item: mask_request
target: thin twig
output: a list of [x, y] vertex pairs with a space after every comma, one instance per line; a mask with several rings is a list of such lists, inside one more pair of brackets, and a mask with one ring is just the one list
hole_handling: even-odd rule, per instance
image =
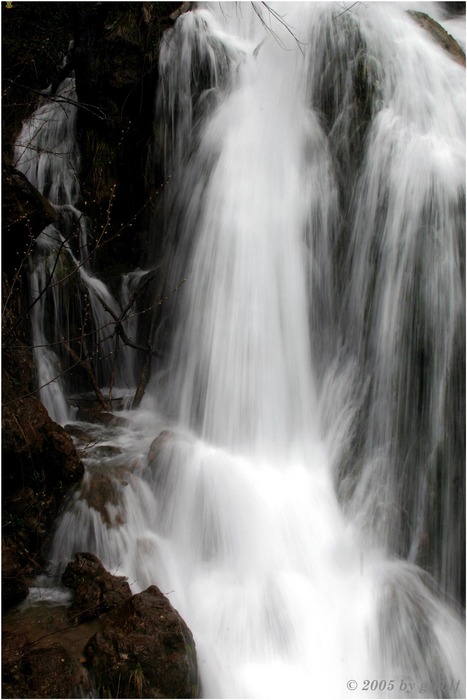
[[[264, 1], [260, 3], [267, 9], [267, 10], [286, 30], [293, 38], [301, 52], [303, 53], [302, 46], [305, 46], [305, 43], [300, 41], [294, 33], [289, 25], [288, 25], [280, 14], [272, 8]], [[283, 43], [277, 34], [273, 31], [271, 27], [266, 24], [260, 13], [255, 6], [255, 2], [251, 2], [253, 9], [259, 18], [262, 23], [275, 39], [284, 50], [288, 50]]]
[[359, 0], [356, 1], [342, 12], [334, 17], [333, 19], [337, 19], [338, 18], [350, 10], [356, 5], [359, 4]]
[[5, 81], [19, 88], [25, 89], [46, 99], [55, 102], [59, 104], [63, 103], [75, 106], [89, 112], [94, 116], [104, 121], [107, 119], [106, 114], [99, 108], [94, 105], [92, 105], [74, 100], [63, 96], [49, 95], [39, 90], [33, 88], [29, 86], [18, 83], [10, 79]]
[[15, 325], [9, 331], [4, 339], [5, 342], [28, 315], [33, 308], [36, 304], [42, 297], [51, 285], [51, 281], [54, 274], [59, 261], [60, 254], [62, 250], [68, 242], [75, 234], [73, 232], [69, 237], [61, 242], [54, 262], [53, 267], [48, 280], [42, 291], [38, 295], [31, 303], [24, 314], [20, 317]]
[[99, 402], [106, 411], [109, 407], [101, 391], [89, 360], [89, 356], [81, 357], [70, 347], [68, 343], [64, 342], [63, 345], [65, 349], [73, 360], [83, 368], [86, 372], [92, 385], [94, 391]]

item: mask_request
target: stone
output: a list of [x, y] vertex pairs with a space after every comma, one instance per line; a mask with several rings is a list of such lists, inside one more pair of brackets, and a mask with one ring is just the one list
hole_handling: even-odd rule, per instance
[[4, 480], [11, 489], [30, 486], [35, 490], [45, 485], [50, 486], [61, 501], [70, 486], [78, 481], [84, 474], [84, 468], [76, 453], [72, 439], [62, 427], [51, 420], [44, 406], [33, 396], [23, 396], [4, 408], [2, 423], [3, 432]]
[[108, 527], [118, 527], [126, 522], [126, 513], [121, 496], [121, 489], [127, 486], [130, 472], [122, 466], [114, 470], [112, 477], [102, 473], [87, 473], [82, 483], [78, 496], [80, 500], [85, 500], [90, 508], [92, 508], [100, 514], [102, 522]]
[[195, 645], [192, 635], [186, 624], [167, 599], [155, 585], [145, 591], [135, 595], [113, 612], [101, 619], [102, 631], [93, 636], [86, 648], [86, 656], [92, 668], [98, 693], [101, 697], [149, 698], [198, 698], [200, 692]]
[[172, 442], [176, 436], [176, 432], [169, 430], [163, 430], [152, 442], [149, 449], [148, 458], [148, 463], [152, 466], [157, 466], [159, 454], [164, 448], [168, 443]]
[[69, 617], [76, 624], [95, 618], [102, 614], [110, 611], [123, 603], [132, 596], [131, 589], [125, 577], [114, 576], [106, 570], [98, 558], [90, 553], [77, 553], [74, 558], [67, 566], [62, 576], [62, 583], [74, 591], [74, 599], [69, 611]]

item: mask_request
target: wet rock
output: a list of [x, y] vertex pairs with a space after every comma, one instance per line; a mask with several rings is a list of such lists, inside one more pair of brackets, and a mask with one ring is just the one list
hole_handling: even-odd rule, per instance
[[167, 430], [163, 430], [152, 442], [149, 449], [148, 458], [149, 465], [156, 466], [158, 459], [160, 453], [164, 448], [167, 444], [173, 441], [176, 435], [173, 431]]
[[[112, 200], [112, 219], [109, 223], [109, 233], [123, 231], [121, 236], [111, 235], [105, 252], [96, 251], [94, 263], [102, 272], [102, 278], [112, 291], [121, 278], [120, 272], [113, 279], [107, 276], [110, 258], [113, 265], [121, 266], [121, 272], [133, 269], [139, 262], [140, 241], [128, 224], [148, 205], [145, 177], [149, 143], [152, 137], [154, 98], [158, 77], [158, 52], [164, 30], [172, 24], [170, 16], [182, 3], [145, 3], [108, 2], [104, 3], [74, 3], [74, 36], [73, 63], [75, 70], [78, 101], [92, 106], [92, 110], [81, 110], [78, 116], [80, 151], [82, 160], [81, 183], [83, 199], [86, 203], [86, 212], [93, 220], [105, 222], [107, 209]], [[161, 184], [162, 174], [158, 165], [157, 183]], [[135, 223], [136, 230], [142, 223]]]
[[76, 670], [66, 650], [62, 645], [54, 644], [46, 648], [34, 648], [24, 636], [5, 631], [2, 640], [2, 697], [7, 698], [69, 698], [74, 697], [73, 690], [77, 680]]
[[84, 470], [71, 439], [63, 428], [51, 420], [44, 406], [34, 397], [25, 397], [19, 399], [12, 405], [6, 407], [3, 414], [3, 450], [8, 459], [4, 465], [4, 481], [12, 490], [31, 486], [37, 493], [38, 487], [50, 486], [58, 500], [62, 500], [68, 488], [82, 477]]
[[119, 606], [131, 597], [131, 590], [125, 577], [114, 576], [107, 571], [97, 557], [89, 553], [78, 553], [72, 562], [68, 564], [62, 576], [62, 583], [74, 591], [74, 600], [69, 610], [69, 617], [76, 624], [92, 619]]
[[435, 41], [439, 44], [449, 53], [450, 53], [454, 60], [464, 66], [466, 65], [466, 58], [465, 53], [458, 43], [441, 25], [428, 15], [425, 13], [417, 11], [408, 11], [409, 15], [423, 28], [428, 31]]
[[129, 472], [123, 469], [117, 469], [112, 478], [105, 474], [95, 473], [87, 473], [85, 477], [79, 494], [79, 498], [85, 500], [91, 508], [97, 511], [100, 515], [103, 523], [109, 527], [117, 527], [126, 521], [125, 511], [122, 505], [120, 494], [121, 487], [125, 487], [128, 483]]
[[[380, 101], [380, 88], [378, 80], [378, 70], [359, 23], [352, 12], [344, 12], [337, 18], [323, 24], [323, 32], [327, 49], [314, 58], [318, 63], [314, 70], [315, 77], [312, 89], [321, 111], [320, 120], [329, 137], [329, 142], [344, 210], [350, 193], [348, 183], [364, 158], [366, 137], [374, 113]], [[338, 41], [335, 35], [337, 23], [339, 28]]]
[[86, 430], [77, 426], [73, 424], [66, 424], [64, 427], [67, 433], [79, 443], [85, 444], [94, 442], [96, 440]]
[[128, 584], [124, 578], [115, 576], [107, 572], [97, 557], [88, 553], [79, 553], [68, 565], [62, 577], [62, 582], [74, 591], [74, 601], [69, 611], [69, 618], [87, 633], [83, 622], [91, 616], [99, 617], [99, 630], [89, 639], [84, 650], [88, 668], [92, 674], [99, 697], [114, 697], [187, 698], [200, 697], [195, 645], [190, 630], [166, 597], [154, 586], [132, 597]]
[[63, 428], [51, 420], [45, 408], [35, 396], [28, 395], [29, 385], [32, 373], [25, 354], [16, 349], [4, 348], [2, 372], [4, 404], [2, 418], [2, 457], [3, 517], [2, 544], [8, 547], [9, 566], [3, 572], [7, 577], [2, 593], [4, 606], [8, 607], [16, 603], [23, 595], [30, 579], [39, 573], [45, 564], [44, 553], [56, 518], [70, 488], [82, 478], [84, 469], [70, 437]]
[[114, 457], [118, 455], [122, 454], [122, 450], [120, 447], [113, 445], [99, 445], [94, 448], [93, 453], [95, 457], [103, 458], [104, 459]]
[[113, 612], [101, 620], [104, 629], [90, 640], [86, 648], [86, 655], [91, 665], [99, 695], [103, 697], [115, 697], [120, 696], [130, 698], [199, 698], [199, 681], [194, 640], [188, 627], [167, 599], [155, 585], [145, 591], [134, 596]]

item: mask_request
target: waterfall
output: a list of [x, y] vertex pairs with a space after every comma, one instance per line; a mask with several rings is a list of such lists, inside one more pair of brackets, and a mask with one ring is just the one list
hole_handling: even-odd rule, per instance
[[[398, 4], [285, 3], [269, 6], [259, 3], [207, 3], [181, 16], [162, 41], [157, 116], [168, 176], [163, 217], [168, 242], [167, 291], [185, 282], [162, 308], [164, 334], [169, 334], [169, 353], [155, 368], [148, 391], [139, 411], [121, 413], [128, 425], [88, 433], [100, 447], [117, 447], [111, 458], [87, 451], [87, 475], [58, 524], [50, 558], [57, 570], [78, 550], [94, 551], [109, 569], [127, 575], [136, 591], [156, 582], [183, 616], [195, 635], [204, 697], [256, 698], [309, 697], [465, 697], [464, 628], [461, 597], [463, 573], [464, 369], [464, 311], [465, 73]], [[101, 478], [107, 480], [115, 497], [99, 510], [88, 494]]]
[[132, 377], [132, 364], [127, 347], [120, 348], [118, 362], [114, 364], [115, 341], [112, 332], [114, 320], [120, 316], [119, 306], [104, 283], [96, 277], [92, 270], [92, 257], [89, 246], [89, 222], [77, 206], [81, 197], [78, 178], [80, 162], [75, 133], [78, 106], [74, 77], [68, 77], [60, 84], [54, 94], [47, 90], [31, 117], [25, 121], [15, 144], [15, 165], [28, 179], [55, 207], [58, 219], [41, 233], [30, 256], [30, 278], [32, 337], [40, 398], [54, 421], [64, 425], [72, 416], [68, 397], [72, 389], [83, 389], [78, 380], [70, 380], [71, 370], [88, 361], [101, 386], [106, 387], [113, 381], [121, 388], [126, 388]]

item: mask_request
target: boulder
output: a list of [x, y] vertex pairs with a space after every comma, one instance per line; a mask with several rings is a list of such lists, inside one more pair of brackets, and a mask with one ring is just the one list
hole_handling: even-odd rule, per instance
[[149, 449], [148, 457], [148, 461], [149, 465], [157, 469], [160, 454], [169, 443], [173, 442], [176, 435], [175, 431], [167, 430], [162, 430], [159, 434], [152, 442]]
[[105, 617], [101, 618], [102, 631], [94, 635], [87, 645], [85, 652], [93, 673], [98, 694], [102, 697], [153, 698], [198, 698], [200, 693], [195, 646], [191, 632], [176, 610], [156, 586], [151, 586], [145, 591], [134, 596]]
[[2, 424], [3, 432], [3, 482], [8, 488], [8, 493], [12, 494], [9, 500], [16, 500], [15, 491], [23, 490], [29, 487], [38, 495], [38, 491], [49, 488], [53, 494], [56, 507], [51, 519], [56, 517], [59, 506], [70, 486], [80, 480], [84, 473], [84, 468], [76, 453], [72, 439], [62, 427], [51, 420], [46, 409], [35, 396], [25, 396], [4, 407]]
[[102, 522], [110, 526], [112, 522], [108, 507], [109, 505], [115, 507], [119, 505], [119, 498], [115, 481], [105, 474], [94, 473], [86, 476], [83, 482], [80, 492], [80, 499], [85, 500], [90, 508], [93, 508], [100, 513]]
[[88, 553], [78, 553], [72, 562], [68, 564], [62, 576], [62, 583], [74, 591], [74, 599], [69, 611], [69, 617], [76, 624], [92, 619], [119, 606], [132, 596], [126, 577], [116, 576], [109, 573], [95, 555]]
[[97, 697], [156, 698], [198, 698], [200, 692], [195, 645], [190, 630], [166, 597], [154, 585], [133, 597], [126, 579], [109, 574], [95, 555], [88, 553], [78, 553], [68, 565], [61, 581], [75, 592], [71, 608], [44, 602], [10, 611], [3, 620], [3, 697], [18, 698], [87, 697], [92, 684]]

